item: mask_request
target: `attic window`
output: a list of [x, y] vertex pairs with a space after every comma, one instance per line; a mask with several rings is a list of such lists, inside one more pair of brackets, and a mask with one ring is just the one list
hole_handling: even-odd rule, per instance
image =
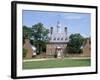
[[50, 41], [52, 38], [49, 38]]
[[64, 39], [67, 40], [67, 37]]
[[63, 40], [63, 37], [60, 39]]
[[55, 40], [56, 40], [56, 38], [52, 39]]
[[58, 41], [60, 38], [57, 38]]

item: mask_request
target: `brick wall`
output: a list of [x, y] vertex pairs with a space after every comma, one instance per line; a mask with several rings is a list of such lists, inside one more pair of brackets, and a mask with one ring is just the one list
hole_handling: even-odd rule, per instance
[[49, 55], [55, 55], [57, 46], [60, 46], [62, 49], [63, 53], [66, 53], [66, 50], [65, 52], [67, 44], [61, 44], [63, 43], [59, 44], [61, 43], [58, 44], [54, 43], [55, 44], [51, 43], [51, 44], [47, 44], [46, 49], [46, 54]]
[[83, 53], [74, 53], [76, 54], [72, 53], [71, 54], [67, 53], [67, 49], [66, 51], [67, 44], [58, 43], [58, 44], [55, 43], [51, 43], [47, 44], [47, 48], [46, 46], [47, 50], [46, 48], [46, 54], [49, 55], [55, 56], [54, 55], [56, 52], [56, 47], [58, 46], [62, 47], [62, 51], [63, 49], [64, 56], [69, 57], [90, 57], [91, 55], [91, 45], [89, 37], [88, 40], [87, 38], [83, 47]]
[[27, 55], [26, 53], [26, 58], [32, 58], [32, 55], [33, 51], [31, 45], [29, 41], [29, 39], [25, 39], [25, 41], [24, 48], [28, 50]]

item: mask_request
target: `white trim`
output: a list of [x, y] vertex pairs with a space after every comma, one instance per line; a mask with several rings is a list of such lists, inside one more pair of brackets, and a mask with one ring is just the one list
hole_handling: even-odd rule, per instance
[[[93, 72], [95, 71], [96, 63], [95, 64], [96, 59], [94, 58], [96, 58], [95, 53], [95, 46], [96, 48], [95, 43], [95, 36], [96, 38], [95, 33], [96, 33], [95, 30], [96, 25], [95, 20], [95, 16], [96, 18], [95, 13], [95, 9], [81, 8], [64, 7], [53, 6], [37, 5], [30, 5], [22, 4], [18, 4], [17, 7], [17, 76], [28, 76], [35, 75], [33, 76], [37, 75], [41, 75], [54, 74], [62, 74], [67, 72], [68, 73], [73, 73], [88, 72]], [[92, 45], [91, 52], [92, 52], [91, 55], [91, 66], [89, 67], [81, 67], [65, 68], [61, 68], [45, 69], [40, 69], [24, 70], [22, 68], [22, 12], [23, 8], [25, 10], [34, 10], [49, 11], [55, 11], [70, 12], [76, 12], [87, 13], [91, 13], [91, 47]]]

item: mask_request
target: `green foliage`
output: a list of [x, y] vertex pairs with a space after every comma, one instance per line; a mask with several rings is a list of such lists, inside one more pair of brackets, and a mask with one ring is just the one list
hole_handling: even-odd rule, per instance
[[[48, 41], [48, 36], [47, 36], [49, 32], [49, 30], [45, 28], [43, 24], [42, 23], [38, 23], [36, 24], [31, 27], [23, 26], [23, 46], [25, 42], [26, 37], [27, 38], [30, 39], [30, 43], [36, 47], [37, 49], [37, 53], [46, 52], [46, 44]], [[31, 40], [31, 38], [32, 38], [32, 39]]]
[[68, 52], [69, 53], [81, 53], [82, 51], [81, 47], [82, 47], [84, 39], [80, 34], [71, 34], [69, 38], [69, 41], [67, 46]]
[[23, 48], [23, 57], [26, 57], [26, 55], [28, 51], [27, 49]]
[[32, 26], [32, 27], [34, 38], [35, 40], [46, 41], [47, 41], [47, 35], [49, 32], [49, 30], [44, 27], [42, 23], [39, 23]]
[[31, 27], [23, 26], [23, 33], [27, 35], [27, 37], [31, 37], [32, 35], [32, 28]]
[[47, 36], [49, 32], [49, 30], [45, 28], [43, 24], [42, 23], [38, 23], [32, 26], [33, 36], [34, 39], [32, 43], [33, 43], [33, 46], [34, 44], [37, 48], [37, 53], [41, 53], [42, 51], [45, 52], [46, 50], [46, 44], [48, 41], [48, 36]]
[[25, 42], [26, 37], [27, 38], [31, 38], [32, 34], [32, 28], [25, 26], [23, 26], [23, 45]]

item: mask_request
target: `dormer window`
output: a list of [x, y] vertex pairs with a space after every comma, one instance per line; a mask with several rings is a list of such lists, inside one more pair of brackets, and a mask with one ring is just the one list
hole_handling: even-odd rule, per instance
[[50, 36], [49, 40], [53, 39], [51, 38]]
[[52, 40], [56, 40], [56, 36], [55, 38]]
[[67, 40], [67, 37], [64, 39]]
[[63, 37], [60, 39], [63, 40]]
[[58, 41], [60, 38], [57, 38]]

